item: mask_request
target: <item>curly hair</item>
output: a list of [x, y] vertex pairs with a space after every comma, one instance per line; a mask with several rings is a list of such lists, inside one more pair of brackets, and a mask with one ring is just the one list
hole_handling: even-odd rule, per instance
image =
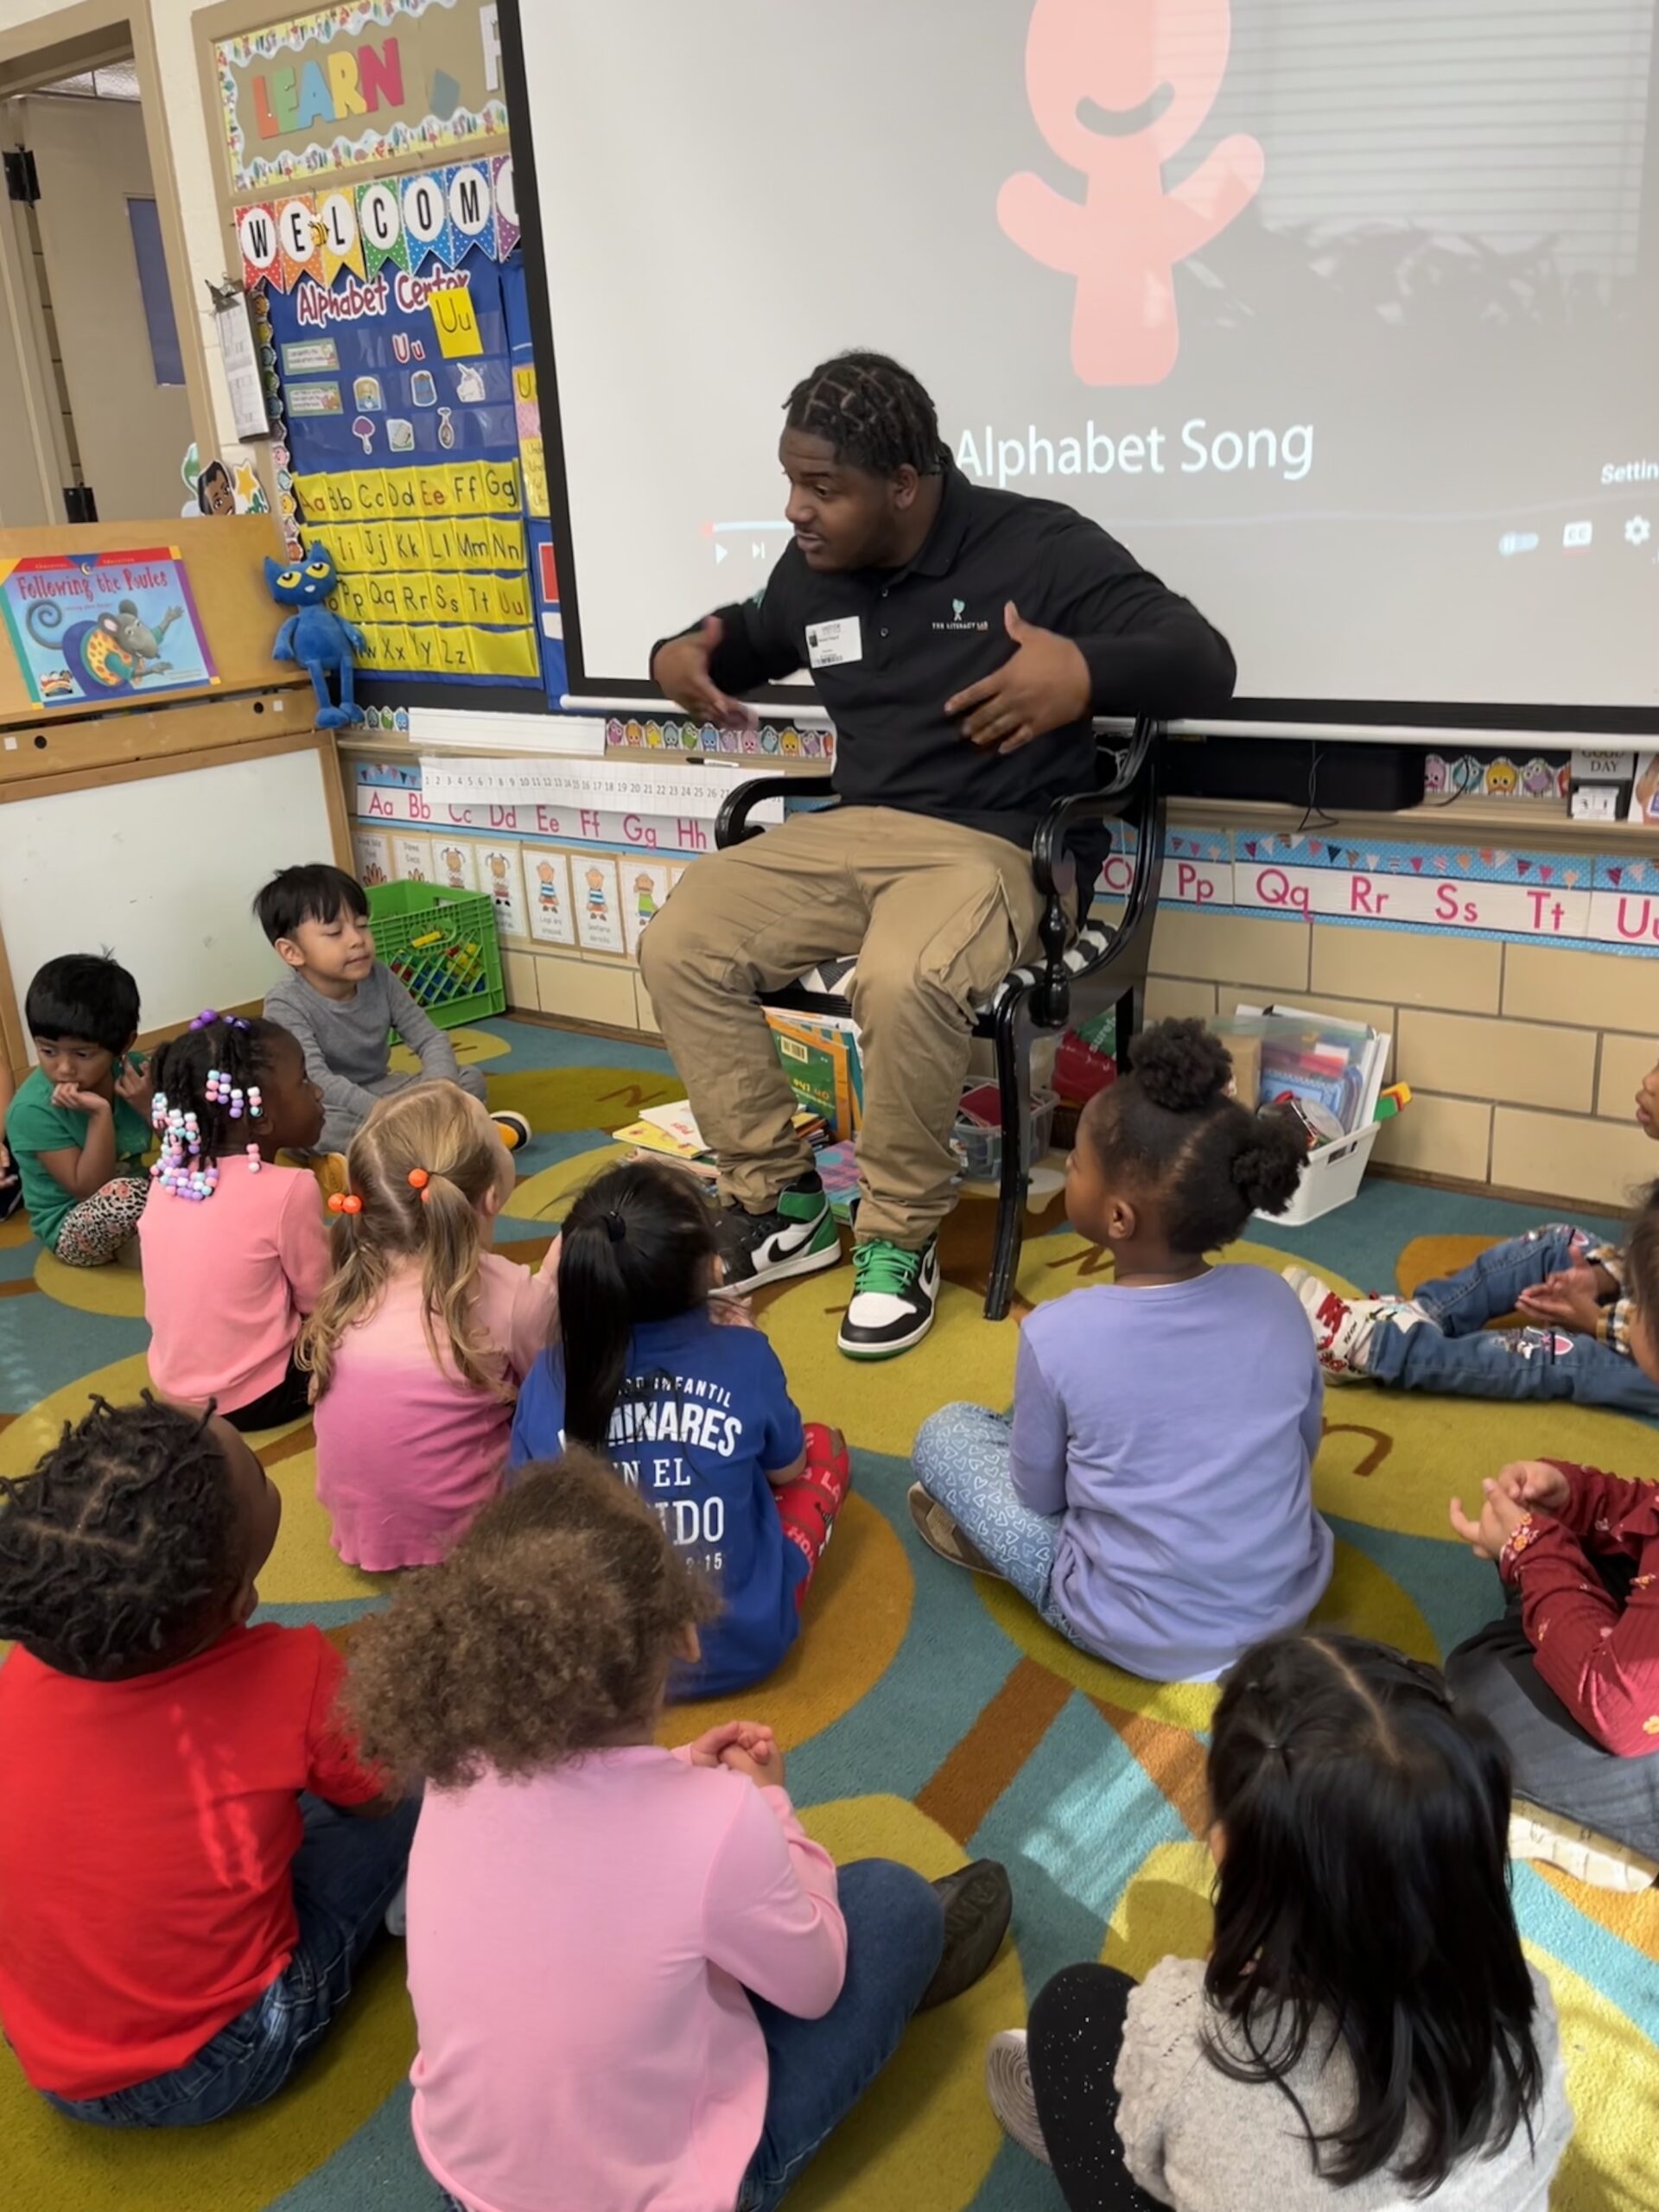
[[117, 1408], [99, 1397], [26, 1478], [0, 1479], [0, 1638], [15, 1639], [42, 1663], [70, 1675], [106, 1681], [151, 1671], [181, 1656], [215, 1607], [227, 1602], [238, 1583], [235, 1501], [225, 1459], [204, 1415], [157, 1402], [146, 1393], [137, 1403]]
[[315, 1375], [318, 1397], [327, 1389], [341, 1338], [348, 1329], [369, 1317], [382, 1300], [395, 1262], [416, 1255], [422, 1258], [423, 1324], [435, 1361], [448, 1361], [464, 1380], [505, 1400], [511, 1395], [502, 1363], [481, 1340], [475, 1308], [480, 1268], [486, 1247], [478, 1207], [493, 1188], [501, 1198], [510, 1194], [513, 1179], [510, 1157], [474, 1101], [454, 1083], [437, 1081], [414, 1084], [378, 1102], [353, 1141], [347, 1160], [350, 1189], [361, 1201], [360, 1211], [337, 1213], [332, 1230], [333, 1276], [302, 1332], [296, 1354], [300, 1366]]
[[938, 474], [945, 461], [934, 403], [917, 378], [891, 358], [872, 352], [848, 351], [823, 362], [793, 388], [785, 404], [786, 428], [827, 440], [835, 448], [835, 459], [879, 476], [891, 476], [906, 466], [924, 476]]
[[466, 1787], [487, 1769], [509, 1778], [539, 1773], [648, 1723], [683, 1634], [719, 1610], [713, 1587], [682, 1563], [653, 1512], [604, 1459], [575, 1448], [555, 1462], [527, 1465], [514, 1487], [487, 1507], [446, 1561], [404, 1585], [385, 1612], [364, 1622], [353, 1642], [348, 1699], [365, 1756], [400, 1777], [423, 1777], [439, 1789]]
[[1091, 1098], [1078, 1128], [1104, 1173], [1125, 1175], [1157, 1193], [1168, 1242], [1176, 1251], [1197, 1255], [1236, 1239], [1253, 1210], [1281, 1213], [1294, 1197], [1307, 1159], [1305, 1140], [1292, 1118], [1276, 1109], [1251, 1112], [1229, 1095], [1233, 1065], [1225, 1046], [1195, 1018], [1158, 1023], [1143, 1031], [1130, 1046], [1131, 1076]]

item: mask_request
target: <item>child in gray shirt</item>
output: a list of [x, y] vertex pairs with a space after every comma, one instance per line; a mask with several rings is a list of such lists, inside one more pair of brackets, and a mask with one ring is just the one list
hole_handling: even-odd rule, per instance
[[[484, 1103], [486, 1081], [478, 1070], [461, 1066], [447, 1036], [430, 1021], [397, 977], [376, 956], [366, 896], [356, 880], [335, 866], [315, 864], [280, 869], [257, 895], [253, 909], [266, 935], [290, 972], [266, 995], [264, 1016], [288, 1029], [302, 1046], [308, 1073], [321, 1090], [327, 1116], [318, 1150], [343, 1153], [377, 1100], [416, 1081], [449, 1080]], [[511, 1151], [522, 1147], [531, 1135], [528, 1122], [515, 1113], [493, 1115]], [[392, 1072], [390, 1067], [390, 1040], [393, 1029], [420, 1063], [419, 1075]]]
[[1542, 2212], [1573, 2125], [1549, 1986], [1524, 1958], [1505, 1875], [1511, 1786], [1503, 1744], [1481, 1714], [1453, 1709], [1439, 1671], [1367, 1639], [1316, 1630], [1261, 1642], [1236, 1662], [1216, 1711], [1208, 1762], [1211, 1848], [1217, 1860], [1214, 1940], [1206, 1961], [1166, 1957], [1138, 1984], [1105, 1965], [1069, 1967], [1047, 1984], [1033, 2005], [1029, 2031], [998, 2035], [987, 2063], [991, 2103], [1009, 2133], [1053, 2168], [1069, 2212], [1406, 2212], [1426, 2197], [1438, 2212]]

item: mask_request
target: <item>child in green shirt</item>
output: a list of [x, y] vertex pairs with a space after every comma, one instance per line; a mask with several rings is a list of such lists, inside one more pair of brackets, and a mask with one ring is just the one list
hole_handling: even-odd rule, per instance
[[152, 1142], [149, 1119], [154, 1087], [142, 1060], [130, 1054], [138, 1022], [139, 995], [132, 976], [111, 958], [72, 954], [50, 961], [35, 975], [25, 999], [25, 1016], [39, 1063], [18, 1089], [5, 1115], [5, 1135], [22, 1185], [23, 1198], [36, 1237], [66, 1265], [92, 1268], [118, 1258], [134, 1236], [149, 1187], [143, 1161]]

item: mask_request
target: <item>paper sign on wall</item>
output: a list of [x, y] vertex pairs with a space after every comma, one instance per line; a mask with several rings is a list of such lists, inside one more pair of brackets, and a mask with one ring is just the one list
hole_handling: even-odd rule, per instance
[[480, 887], [493, 900], [499, 932], [520, 940], [528, 934], [520, 849], [517, 844], [485, 844], [479, 852]]
[[456, 891], [473, 892], [477, 889], [474, 842], [467, 839], [457, 839], [448, 842], [434, 839], [434, 879], [446, 887]]
[[480, 355], [484, 353], [483, 339], [469, 289], [456, 288], [435, 291], [428, 302], [441, 356], [447, 359]]
[[528, 896], [530, 935], [538, 942], [572, 947], [576, 941], [572, 908], [569, 855], [559, 849], [537, 849], [525, 857], [525, 877]]
[[621, 862], [623, 889], [622, 907], [626, 943], [628, 952], [637, 956], [642, 934], [667, 898], [676, 872], [666, 863], [641, 861], [630, 854]]
[[393, 859], [397, 877], [403, 880], [429, 882], [433, 875], [432, 846], [429, 839], [417, 836], [399, 836], [393, 840]]
[[385, 833], [355, 830], [352, 835], [356, 875], [362, 885], [370, 887], [387, 883], [391, 879], [391, 856], [390, 838]]
[[626, 949], [620, 902], [620, 896], [616, 859], [611, 855], [596, 854], [578, 856], [575, 869], [575, 900], [578, 942], [585, 950], [623, 954]]

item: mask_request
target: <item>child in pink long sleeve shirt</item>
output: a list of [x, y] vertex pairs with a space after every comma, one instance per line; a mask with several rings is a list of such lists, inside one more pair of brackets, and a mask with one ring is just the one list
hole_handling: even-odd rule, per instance
[[557, 1244], [537, 1273], [491, 1249], [496, 1217], [513, 1190], [514, 1169], [501, 1136], [480, 1102], [447, 1081], [412, 1085], [379, 1101], [351, 1142], [348, 1191], [330, 1199], [335, 1271], [302, 1336], [300, 1357], [315, 1377], [318, 1498], [330, 1515], [334, 1548], [347, 1563], [373, 1573], [442, 1561], [482, 1506], [501, 1490], [518, 1387], [552, 1335], [556, 1311]]
[[802, 1829], [783, 1787], [784, 1758], [764, 1726], [727, 1723], [674, 1753], [652, 1744], [671, 1663], [696, 1658], [698, 1626], [717, 1601], [676, 1554], [656, 1516], [596, 1455], [574, 1451], [555, 1465], [534, 1466], [480, 1517], [446, 1563], [416, 1580], [360, 1630], [353, 1655], [354, 1705], [367, 1743], [397, 1771], [429, 1782], [411, 1860], [408, 1898], [409, 1972], [419, 2033], [412, 2125], [425, 2165], [462, 2212], [768, 2212], [893, 2052], [913, 2010], [957, 1994], [989, 1967], [1008, 1921], [1007, 1875], [985, 1861], [935, 1885], [890, 1861], [836, 1867]]

